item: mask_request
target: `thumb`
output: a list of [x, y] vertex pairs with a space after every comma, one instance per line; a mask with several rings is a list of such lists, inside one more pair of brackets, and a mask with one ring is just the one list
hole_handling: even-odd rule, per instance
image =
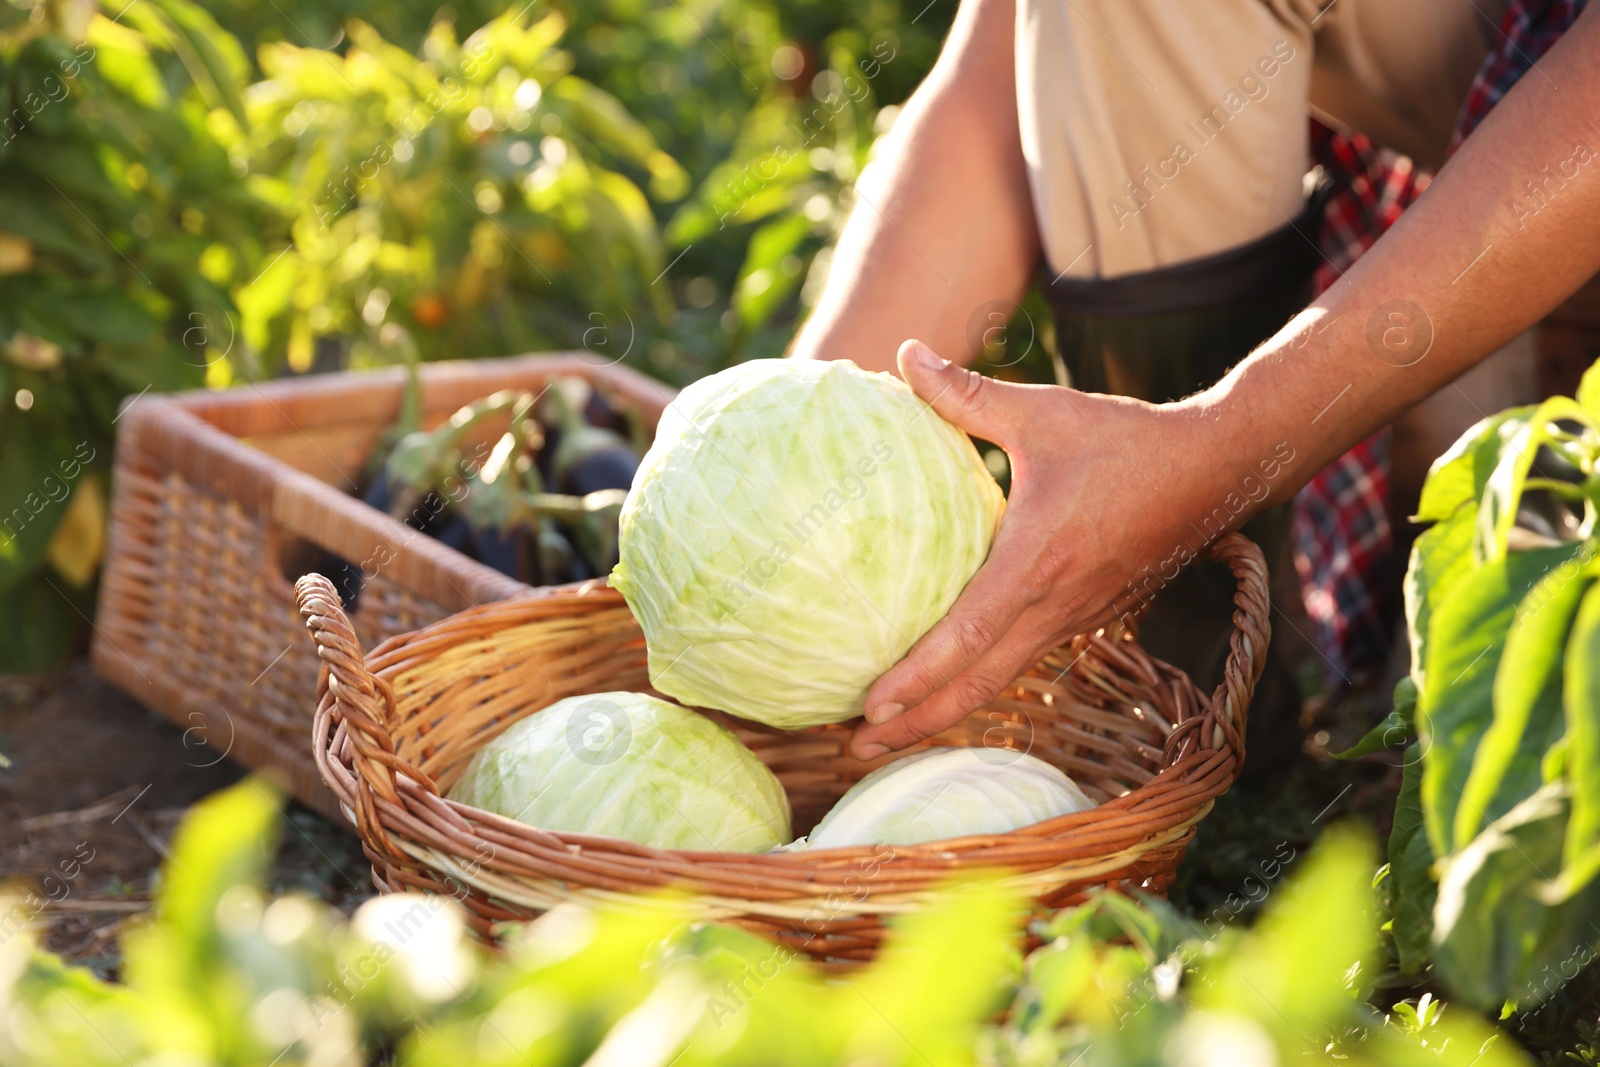
[[1018, 416], [1015, 400], [1009, 393], [1019, 387], [978, 374], [941, 358], [918, 339], [904, 341], [898, 352], [898, 364], [902, 378], [941, 417], [970, 434], [995, 443], [1007, 448]]

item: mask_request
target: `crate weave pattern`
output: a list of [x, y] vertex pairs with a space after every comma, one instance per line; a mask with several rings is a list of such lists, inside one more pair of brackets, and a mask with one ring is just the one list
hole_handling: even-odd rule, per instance
[[[364, 633], [380, 639], [416, 629], [476, 604], [542, 594], [410, 529], [350, 495], [362, 463], [399, 411], [405, 380], [400, 367], [376, 372], [322, 375], [227, 390], [134, 398], [119, 416], [111, 524], [91, 656], [97, 669], [126, 692], [185, 728], [186, 760], [198, 767], [228, 757], [271, 772], [305, 803], [342, 822], [307, 748], [316, 696], [317, 650], [294, 613], [295, 591], [283, 572], [285, 557], [322, 550], [370, 567], [354, 617]], [[421, 369], [425, 425], [436, 424], [467, 403], [507, 386], [541, 391], [556, 376], [583, 376], [652, 428], [673, 391], [624, 367], [603, 365], [591, 354], [558, 354], [427, 365]]]

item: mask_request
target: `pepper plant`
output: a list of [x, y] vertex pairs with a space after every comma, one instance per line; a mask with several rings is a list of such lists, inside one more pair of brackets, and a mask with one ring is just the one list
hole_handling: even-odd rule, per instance
[[1395, 710], [1347, 756], [1400, 746], [1405, 771], [1390, 840], [1386, 878], [1398, 964], [1403, 974], [1419, 975], [1430, 959], [1445, 987], [1480, 1007], [1537, 1005], [1562, 985], [1550, 977], [1589, 962], [1600, 937], [1600, 627], [1600, 532], [1595, 528], [1600, 491], [1600, 371], [1587, 372], [1575, 398], [1559, 397], [1485, 418], [1434, 464], [1422, 492], [1417, 519], [1433, 524], [1416, 541], [1404, 586], [1413, 668], [1396, 689]]

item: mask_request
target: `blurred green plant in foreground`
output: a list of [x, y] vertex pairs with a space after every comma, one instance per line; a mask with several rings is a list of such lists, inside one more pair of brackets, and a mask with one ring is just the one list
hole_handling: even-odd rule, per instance
[[597, 913], [566, 906], [507, 934], [503, 953], [489, 954], [468, 936], [461, 909], [447, 897], [388, 895], [365, 903], [349, 922], [323, 903], [297, 895], [268, 900], [261, 890], [280, 800], [270, 787], [252, 778], [196, 806], [178, 832], [150, 920], [125, 932], [124, 985], [108, 984], [33, 947], [26, 923], [42, 907], [36, 897], [11, 898], [0, 912], [0, 1061], [10, 1065], [183, 1064], [226, 1065], [393, 1063], [426, 1066], [575, 1064], [1055, 1064], [1267, 1064], [1327, 1056], [1358, 1063], [1511, 1065], [1527, 1062], [1509, 1040], [1475, 1015], [1425, 1000], [1386, 1019], [1366, 1005], [1379, 941], [1368, 844], [1350, 831], [1334, 830], [1274, 894], [1255, 929], [1211, 934], [1161, 903], [1104, 895], [1032, 926], [1044, 945], [1021, 956], [1021, 904], [992, 880], [954, 885], [924, 912], [901, 917], [877, 962], [852, 972], [827, 974], [795, 953], [738, 928], [687, 921], [687, 906], [670, 898], [633, 910]]

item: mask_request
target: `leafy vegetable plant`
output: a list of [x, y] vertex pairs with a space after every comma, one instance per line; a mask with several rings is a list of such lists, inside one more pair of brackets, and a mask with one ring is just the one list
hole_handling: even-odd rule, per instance
[[1400, 970], [1415, 975], [1431, 955], [1446, 986], [1481, 1007], [1537, 1003], [1551, 992], [1537, 977], [1552, 963], [1590, 948], [1600, 936], [1600, 727], [1600, 541], [1596, 528], [1600, 480], [1600, 368], [1590, 368], [1575, 398], [1559, 397], [1492, 416], [1472, 428], [1435, 464], [1423, 489], [1417, 519], [1434, 524], [1416, 542], [1404, 586], [1413, 666], [1396, 690], [1395, 711], [1347, 756], [1403, 745], [1404, 777], [1389, 845], [1388, 883]]
[[0, 613], [31, 623], [0, 630], [0, 671], [42, 670], [62, 662], [87, 629], [105, 536], [108, 476], [119, 402], [133, 396], [333, 367], [585, 346], [600, 360], [641, 359], [652, 334], [677, 315], [668, 286], [651, 284], [668, 264], [648, 196], [675, 200], [690, 190], [686, 174], [614, 97], [573, 74], [561, 16], [516, 7], [459, 40], [447, 16], [432, 22], [416, 55], [389, 44], [371, 26], [353, 21], [339, 51], [272, 42], [259, 49], [260, 80], [239, 41], [190, 0], [128, 4], [39, 0], [0, 7], [0, 101], [10, 124], [0, 138]]

